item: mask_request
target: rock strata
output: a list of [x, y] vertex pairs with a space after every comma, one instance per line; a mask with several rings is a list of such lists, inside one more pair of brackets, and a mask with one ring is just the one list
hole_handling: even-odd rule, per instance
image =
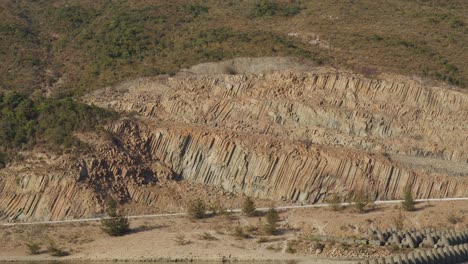
[[[171, 182], [186, 182], [221, 188], [230, 193], [304, 204], [322, 202], [335, 193], [344, 201], [354, 192], [364, 190], [376, 199], [400, 199], [405, 186], [411, 185], [415, 198], [468, 197], [468, 93], [437, 87], [425, 86], [407, 79], [370, 79], [350, 73], [327, 69], [282, 70], [265, 73], [190, 75], [139, 79], [103, 89], [83, 98], [85, 102], [132, 115], [108, 125], [104, 134], [76, 135], [93, 149], [93, 153], [82, 156], [75, 154], [66, 155], [50, 161], [31, 155], [26, 166], [18, 162], [0, 171], [0, 218], [13, 220], [44, 219], [57, 219], [92, 216], [101, 213], [106, 197], [113, 196], [123, 203], [154, 208], [165, 202], [180, 210], [184, 202], [174, 202], [172, 197], [183, 196]], [[410, 247], [415, 238], [402, 236]], [[438, 243], [427, 238], [421, 242], [416, 243]]]

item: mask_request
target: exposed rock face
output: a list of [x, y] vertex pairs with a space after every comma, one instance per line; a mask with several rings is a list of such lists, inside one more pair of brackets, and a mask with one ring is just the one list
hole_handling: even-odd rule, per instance
[[108, 195], [118, 198], [122, 201], [148, 208], [171, 204], [166, 209], [180, 209], [185, 203], [183, 196], [204, 195], [194, 189], [181, 194], [176, 184], [200, 183], [220, 187], [229, 192], [290, 202], [313, 203], [322, 201], [332, 193], [344, 197], [361, 188], [372, 193], [376, 199], [393, 199], [401, 197], [404, 186], [411, 183], [416, 198], [468, 196], [468, 93], [434, 87], [426, 87], [408, 80], [373, 80], [347, 73], [324, 69], [306, 72], [285, 70], [267, 73], [234, 75], [193, 75], [162, 78], [140, 79], [104, 89], [86, 97], [85, 101], [120, 111], [136, 113], [135, 118], [116, 121], [106, 128], [114, 134], [105, 140], [87, 135], [80, 135], [95, 151], [95, 155], [77, 156], [47, 164], [28, 162], [28, 170], [16, 164], [0, 171], [0, 209], [6, 219], [54, 219], [89, 216], [100, 212], [104, 201]]
[[41, 155], [34, 155], [34, 156], [21, 162], [22, 163], [0, 171], [0, 219], [21, 220], [28, 220], [32, 218], [38, 220], [61, 219], [72, 216], [92, 215], [99, 210], [98, 205], [93, 198], [94, 194], [92, 190], [81, 184], [77, 181], [79, 169], [79, 164], [69, 161], [67, 156], [60, 157]]
[[[222, 186], [226, 189], [250, 195], [310, 203], [323, 200], [327, 194], [336, 193], [344, 196], [354, 190], [363, 188], [372, 191], [378, 199], [391, 199], [401, 197], [402, 188], [409, 183], [413, 184], [415, 195], [420, 198], [433, 197], [464, 196], [468, 194], [467, 179], [461, 176], [468, 175], [468, 121], [468, 94], [435, 87], [424, 87], [412, 81], [400, 82], [367, 79], [350, 73], [322, 70], [317, 72], [281, 71], [267, 74], [245, 75], [201, 75], [163, 79], [143, 79], [101, 91], [88, 100], [99, 105], [121, 111], [136, 112], [149, 118], [143, 119], [146, 132], [142, 132], [152, 155], [185, 179]], [[119, 132], [126, 129], [113, 129]]]

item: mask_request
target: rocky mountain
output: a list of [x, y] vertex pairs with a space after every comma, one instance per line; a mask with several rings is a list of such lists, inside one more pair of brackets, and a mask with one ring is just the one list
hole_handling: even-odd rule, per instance
[[121, 112], [124, 117], [112, 122], [101, 132], [76, 134], [78, 138], [90, 146], [94, 153], [78, 156], [72, 153], [60, 156], [45, 156], [39, 151], [24, 153], [27, 160], [14, 162], [0, 172], [0, 209], [8, 220], [55, 219], [92, 216], [101, 212], [105, 199], [109, 196], [119, 199], [130, 211], [181, 210], [186, 202], [198, 196], [211, 201], [219, 199], [228, 206], [233, 204], [236, 196], [243, 195], [275, 200], [282, 203], [318, 203], [335, 194], [344, 200], [357, 191], [367, 191], [374, 199], [397, 199], [401, 197], [404, 187], [410, 185], [416, 198], [455, 197], [468, 196], [468, 122], [468, 94], [464, 91], [426, 85], [406, 77], [385, 75], [372, 79], [350, 72], [327, 68], [315, 68], [301, 61], [270, 58], [250, 59], [245, 58], [214, 64], [203, 64], [185, 70], [176, 75], [137, 79], [99, 90], [82, 98], [84, 102]]

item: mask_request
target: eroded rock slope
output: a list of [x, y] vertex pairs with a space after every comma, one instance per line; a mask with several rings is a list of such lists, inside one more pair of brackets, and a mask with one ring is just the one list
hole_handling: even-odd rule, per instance
[[150, 152], [184, 179], [222, 186], [226, 189], [250, 195], [310, 203], [323, 200], [330, 192], [344, 196], [357, 189], [371, 190], [378, 199], [391, 199], [400, 197], [404, 186], [411, 183], [417, 196], [421, 198], [432, 197], [466, 196], [468, 192], [466, 176], [468, 172], [468, 95], [462, 92], [434, 87], [427, 87], [410, 80], [372, 80], [351, 73], [321, 69], [313, 71], [278, 71], [264, 74], [218, 75], [201, 75], [156, 79], [142, 79], [103, 90], [88, 98], [90, 102], [119, 111], [134, 112], [143, 117], [140, 122], [145, 125], [145, 141]]
[[[32, 156], [28, 166], [12, 165], [0, 172], [0, 209], [4, 218], [12, 220], [27, 219], [56, 219], [90, 216], [101, 212], [103, 203], [109, 195], [136, 208], [179, 210], [190, 200], [199, 195], [214, 201], [213, 192], [225, 198], [227, 193], [240, 194], [286, 202], [313, 203], [323, 201], [335, 193], [344, 199], [357, 190], [367, 190], [377, 199], [400, 199], [404, 186], [411, 184], [416, 198], [468, 196], [468, 93], [443, 88], [426, 86], [405, 78], [370, 79], [350, 73], [328, 69], [275, 69], [271, 72], [234, 74], [185, 74], [177, 76], [139, 79], [101, 90], [84, 98], [86, 102], [118, 111], [130, 113], [131, 118], [124, 118], [108, 125], [108, 134], [77, 135], [94, 149], [94, 155], [60, 157], [54, 162], [45, 163]], [[207, 186], [218, 188], [208, 192], [201, 191]]]

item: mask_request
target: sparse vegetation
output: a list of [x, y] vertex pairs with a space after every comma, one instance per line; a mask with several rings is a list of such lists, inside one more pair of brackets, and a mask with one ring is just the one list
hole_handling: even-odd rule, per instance
[[242, 212], [248, 216], [251, 217], [256, 216], [257, 212], [256, 211], [255, 202], [250, 197], [246, 197], [242, 205]]
[[392, 225], [398, 230], [403, 230], [405, 226], [405, 223], [406, 217], [401, 210], [398, 211], [400, 212], [396, 215], [392, 217], [391, 222], [392, 220]]
[[239, 238], [250, 238], [250, 235], [246, 232], [245, 232], [244, 228], [240, 225], [236, 225], [232, 230], [231, 234], [236, 237]]
[[70, 255], [69, 252], [66, 251], [58, 247], [53, 243], [52, 243], [48, 246], [47, 251], [50, 256], [59, 257], [61, 257]]
[[108, 204], [107, 213], [109, 218], [106, 218], [101, 221], [102, 227], [101, 227], [103, 231], [111, 236], [122, 236], [128, 233], [130, 230], [128, 218], [120, 213], [117, 209], [117, 204], [114, 200], [110, 200]]
[[402, 206], [404, 210], [409, 211], [414, 211], [416, 210], [415, 203], [412, 193], [412, 185], [410, 184], [406, 185], [403, 192], [403, 199]]
[[287, 242], [286, 251], [287, 253], [291, 253], [292, 254], [297, 252], [297, 249], [296, 249], [298, 242], [297, 240], [290, 240]]
[[188, 207], [188, 214], [190, 218], [195, 219], [202, 219], [206, 217], [206, 205], [204, 201], [200, 199], [197, 199], [191, 203]]
[[358, 213], [363, 213], [367, 212], [368, 207], [372, 202], [370, 195], [362, 190], [355, 191], [352, 197], [352, 201], [351, 203], [355, 209]]
[[452, 213], [447, 216], [447, 220], [450, 224], [454, 225], [462, 222], [463, 220], [463, 216], [461, 215], [459, 215]]
[[202, 240], [206, 240], [211, 241], [218, 240], [218, 238], [217, 238], [211, 234], [207, 232], [202, 233], [199, 237]]
[[186, 241], [185, 235], [181, 234], [177, 234], [175, 238], [175, 241], [177, 245], [186, 245], [191, 243], [191, 241], [187, 240]]
[[41, 245], [38, 243], [34, 243], [34, 242], [32, 243], [27, 243], [26, 245], [28, 249], [29, 254], [33, 255], [38, 254], [40, 253]]
[[334, 211], [340, 211], [344, 209], [341, 203], [339, 196], [335, 194], [333, 194], [328, 200], [327, 202], [330, 204], [330, 208]]

